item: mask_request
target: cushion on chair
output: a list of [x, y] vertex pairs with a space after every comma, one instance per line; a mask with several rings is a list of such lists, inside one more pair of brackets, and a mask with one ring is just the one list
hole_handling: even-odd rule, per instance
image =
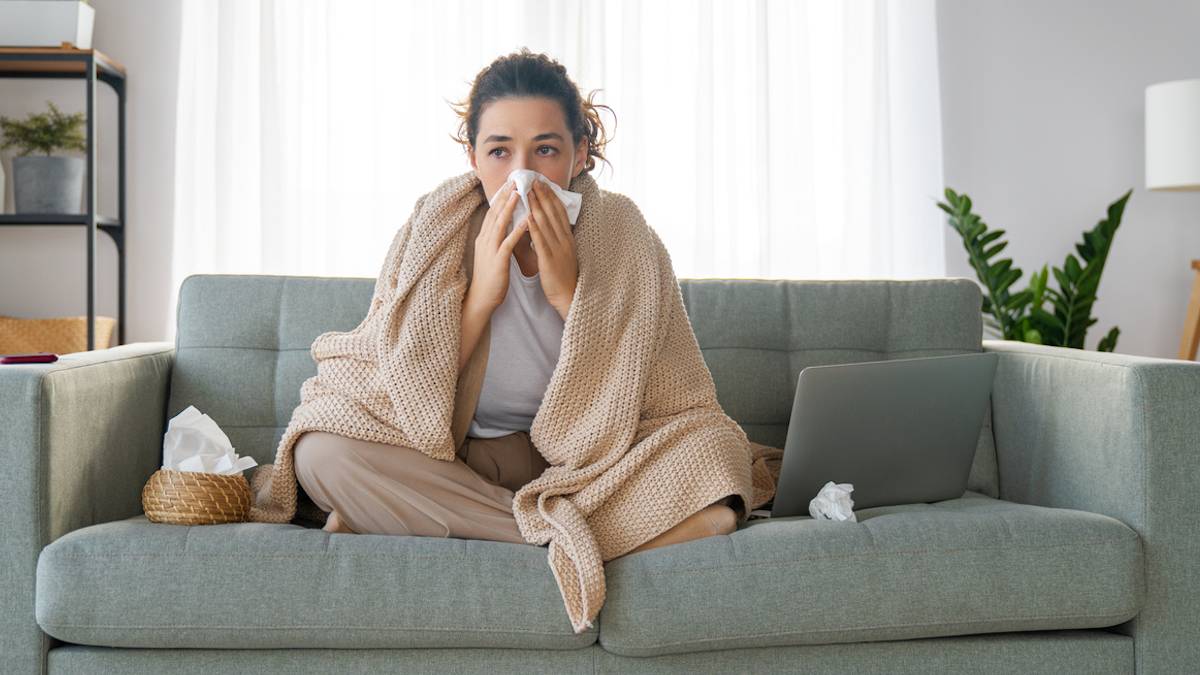
[[749, 521], [727, 536], [716, 536], [628, 555], [608, 563], [607, 601], [600, 614], [600, 643], [607, 651], [627, 656], [645, 656], [740, 647], [877, 641], [993, 632], [1113, 626], [1134, 616], [1144, 603], [1143, 550], [1136, 532], [1113, 518], [1081, 511], [1016, 504], [968, 491], [962, 499], [857, 510], [858, 522], [816, 521], [806, 516]]
[[37, 568], [36, 619], [46, 633], [71, 643], [120, 647], [175, 648], [310, 648], [506, 647], [556, 649], [582, 648], [596, 642], [597, 628], [574, 635], [542, 546], [450, 538], [339, 534], [299, 526], [252, 523], [188, 526], [151, 523], [141, 514], [130, 519], [86, 527], [63, 536], [41, 551]]

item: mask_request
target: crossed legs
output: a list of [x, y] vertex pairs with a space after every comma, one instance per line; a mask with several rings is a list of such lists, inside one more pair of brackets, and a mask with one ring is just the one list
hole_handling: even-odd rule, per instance
[[[511, 511], [513, 491], [504, 486], [487, 480], [458, 457], [452, 462], [433, 459], [415, 449], [353, 439], [321, 431], [303, 433], [294, 446], [296, 476], [304, 490], [318, 507], [330, 513], [324, 531], [467, 538], [525, 543]], [[512, 444], [524, 443], [515, 437], [506, 442]]]
[[[323, 530], [333, 533], [368, 533], [452, 537], [525, 543], [510, 509], [515, 490], [541, 474], [548, 464], [530, 443], [527, 431], [491, 439], [466, 438], [454, 462], [435, 460], [414, 449], [354, 439], [319, 431], [304, 432], [294, 446], [294, 463], [298, 482], [317, 506], [329, 513]], [[729, 505], [732, 495], [703, 508], [652, 539], [632, 549], [632, 553], [735, 531], [737, 514]]]
[[737, 529], [737, 513], [727, 504], [733, 497], [727, 497], [711, 504], [681, 521], [668, 530], [630, 550], [629, 554], [715, 535], [728, 535]]

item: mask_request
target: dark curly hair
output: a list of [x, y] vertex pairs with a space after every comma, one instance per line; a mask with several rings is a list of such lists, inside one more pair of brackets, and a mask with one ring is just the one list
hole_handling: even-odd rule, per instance
[[471, 87], [467, 100], [451, 104], [460, 120], [458, 134], [450, 137], [463, 146], [465, 152], [471, 152], [475, 146], [481, 114], [486, 106], [495, 100], [508, 97], [545, 97], [557, 101], [562, 108], [575, 146], [584, 138], [588, 138], [588, 154], [582, 173], [589, 173], [595, 166], [596, 157], [608, 164], [602, 150], [611, 139], [606, 133], [597, 110], [604, 108], [616, 117], [610, 106], [592, 103], [596, 91], [592, 91], [584, 100], [577, 86], [568, 76], [565, 67], [545, 54], [533, 53], [525, 46], [518, 51], [499, 57], [478, 73]]

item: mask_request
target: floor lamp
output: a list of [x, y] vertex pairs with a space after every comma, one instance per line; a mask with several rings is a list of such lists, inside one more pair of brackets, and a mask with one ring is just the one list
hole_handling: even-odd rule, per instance
[[[1145, 180], [1147, 190], [1181, 191], [1200, 190], [1200, 78], [1159, 83], [1148, 86], [1145, 91]], [[1190, 266], [1195, 273], [1179, 354], [1179, 359], [1194, 360], [1200, 343], [1200, 259], [1193, 259]]]

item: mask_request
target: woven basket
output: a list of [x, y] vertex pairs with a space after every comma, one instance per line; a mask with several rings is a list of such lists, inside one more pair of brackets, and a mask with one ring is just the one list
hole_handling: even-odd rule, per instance
[[[87, 316], [55, 318], [22, 318], [0, 315], [0, 354], [9, 354], [39, 352], [51, 352], [57, 354], [75, 353], [87, 350]], [[109, 348], [116, 319], [97, 315], [95, 319], [94, 349]]]
[[148, 519], [153, 522], [186, 525], [201, 525], [240, 522], [246, 521], [252, 501], [248, 480], [241, 474], [220, 474], [204, 472], [180, 471], [161, 467], [149, 478], [142, 491], [142, 505]]

